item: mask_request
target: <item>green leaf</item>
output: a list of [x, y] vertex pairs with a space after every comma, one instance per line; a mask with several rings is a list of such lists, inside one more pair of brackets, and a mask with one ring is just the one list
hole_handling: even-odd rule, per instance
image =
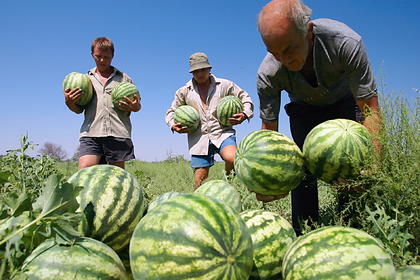
[[61, 178], [64, 176], [56, 174], [50, 176], [47, 180], [41, 196], [33, 204], [33, 211], [41, 211], [41, 216], [46, 217], [53, 214], [63, 214], [67, 212], [74, 212], [79, 206], [76, 198], [79, 193], [83, 188], [69, 183], [65, 183], [61, 184]]
[[8, 182], [8, 180], [11, 174], [11, 172], [5, 171], [1, 171], [0, 174], [0, 184], [4, 184], [4, 183]]
[[12, 209], [12, 213], [9, 215], [16, 217], [20, 215], [25, 211], [29, 211], [32, 210], [31, 203], [31, 198], [27, 193], [23, 193], [18, 196], [14, 193], [11, 193], [8, 198], [5, 199], [5, 203]]

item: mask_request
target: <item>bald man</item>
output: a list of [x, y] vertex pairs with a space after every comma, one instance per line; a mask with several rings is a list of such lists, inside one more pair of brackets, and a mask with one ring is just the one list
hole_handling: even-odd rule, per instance
[[[258, 18], [258, 29], [268, 52], [260, 66], [257, 77], [257, 85], [260, 104], [260, 116], [262, 120], [262, 129], [278, 130], [281, 95], [282, 90], [287, 91], [290, 101], [284, 108], [289, 118], [292, 136], [297, 145], [302, 149], [305, 137], [313, 127], [327, 120], [339, 118], [351, 119], [362, 123], [374, 136], [378, 128], [380, 112], [378, 103], [377, 90], [373, 72], [361, 36], [343, 23], [328, 19], [311, 20], [312, 10], [299, 0], [274, 0], [263, 8]], [[317, 179], [307, 171], [305, 179], [292, 193], [292, 221], [297, 234], [301, 235], [301, 220], [309, 220], [318, 221], [318, 200]], [[257, 194], [257, 199], [267, 202], [279, 199], [286, 196], [266, 196]], [[346, 195], [339, 193], [339, 210], [342, 210], [348, 199]]]

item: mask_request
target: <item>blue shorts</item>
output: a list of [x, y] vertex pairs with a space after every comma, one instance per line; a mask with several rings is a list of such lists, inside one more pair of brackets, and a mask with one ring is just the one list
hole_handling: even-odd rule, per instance
[[135, 159], [134, 150], [134, 146], [131, 139], [127, 138], [105, 137], [83, 137], [78, 141], [80, 142], [79, 155], [80, 157], [86, 155], [96, 155], [101, 156], [100, 163], [112, 162], [119, 162], [131, 160]]
[[202, 168], [212, 166], [214, 165], [214, 154], [217, 153], [220, 155], [221, 151], [227, 146], [232, 145], [237, 146], [236, 141], [236, 135], [232, 135], [223, 141], [219, 149], [214, 144], [212, 144], [210, 140], [208, 154], [206, 155], [192, 155], [191, 158], [191, 167], [194, 168]]

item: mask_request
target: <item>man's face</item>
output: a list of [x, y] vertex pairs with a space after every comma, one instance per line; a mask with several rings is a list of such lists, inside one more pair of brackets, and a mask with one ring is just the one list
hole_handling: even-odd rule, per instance
[[94, 59], [97, 67], [99, 71], [103, 72], [108, 70], [109, 69], [113, 58], [112, 53], [110, 49], [105, 50], [101, 50], [96, 47], [94, 47], [94, 52], [93, 50], [92, 56]]
[[307, 35], [297, 32], [297, 29], [293, 23], [288, 19], [284, 17], [280, 26], [276, 28], [275, 32], [270, 32], [270, 34], [262, 34], [262, 38], [267, 49], [275, 58], [277, 60], [287, 67], [291, 71], [298, 71], [302, 69], [310, 52], [312, 36], [312, 28], [310, 28]]
[[199, 69], [192, 72], [193, 76], [197, 83], [202, 84], [206, 82], [209, 78], [210, 74], [210, 68], [202, 68], [204, 69]]

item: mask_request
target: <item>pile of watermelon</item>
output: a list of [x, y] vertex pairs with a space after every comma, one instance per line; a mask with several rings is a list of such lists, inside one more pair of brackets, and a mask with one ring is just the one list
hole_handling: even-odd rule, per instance
[[210, 180], [192, 193], [167, 192], [150, 201], [147, 213], [143, 213], [145, 208], [142, 188], [133, 176], [123, 169], [108, 165], [97, 165], [80, 170], [69, 178], [69, 182], [83, 187], [78, 199], [83, 218], [79, 228], [82, 237], [75, 239], [74, 244], [57, 244], [54, 239], [49, 239], [36, 248], [24, 263], [20, 277], [31, 279], [395, 279], [396, 271], [391, 260], [379, 241], [361, 230], [345, 227], [322, 227], [297, 238], [290, 223], [278, 213], [267, 210], [242, 210], [240, 196], [233, 186], [222, 180]]
[[[79, 211], [83, 217], [77, 229], [81, 236], [71, 244], [57, 244], [52, 238], [46, 241], [34, 250], [23, 265], [21, 276], [31, 279], [395, 279], [418, 273], [415, 266], [405, 270], [396, 270], [391, 259], [380, 242], [372, 236], [358, 229], [338, 226], [324, 226], [298, 237], [290, 224], [281, 214], [265, 210], [249, 210], [243, 211], [241, 197], [233, 186], [222, 180], [210, 180], [191, 193], [167, 192], [153, 199], [145, 212], [145, 200], [142, 188], [134, 177], [123, 169], [109, 165], [96, 165], [79, 171], [69, 178], [68, 182], [83, 188], [78, 197]], [[339, 177], [352, 178], [357, 175], [371, 148], [371, 139], [357, 123], [339, 120], [314, 129], [308, 136], [303, 153], [292, 140], [277, 132], [266, 130], [256, 131], [246, 136], [239, 144], [235, 158], [236, 174], [240, 182], [253, 191], [268, 195], [285, 194], [297, 186], [303, 178], [305, 167], [312, 168], [319, 178], [329, 181]], [[344, 173], [339, 173], [333, 169], [335, 157]], [[348, 161], [344, 155], [352, 155]]]

